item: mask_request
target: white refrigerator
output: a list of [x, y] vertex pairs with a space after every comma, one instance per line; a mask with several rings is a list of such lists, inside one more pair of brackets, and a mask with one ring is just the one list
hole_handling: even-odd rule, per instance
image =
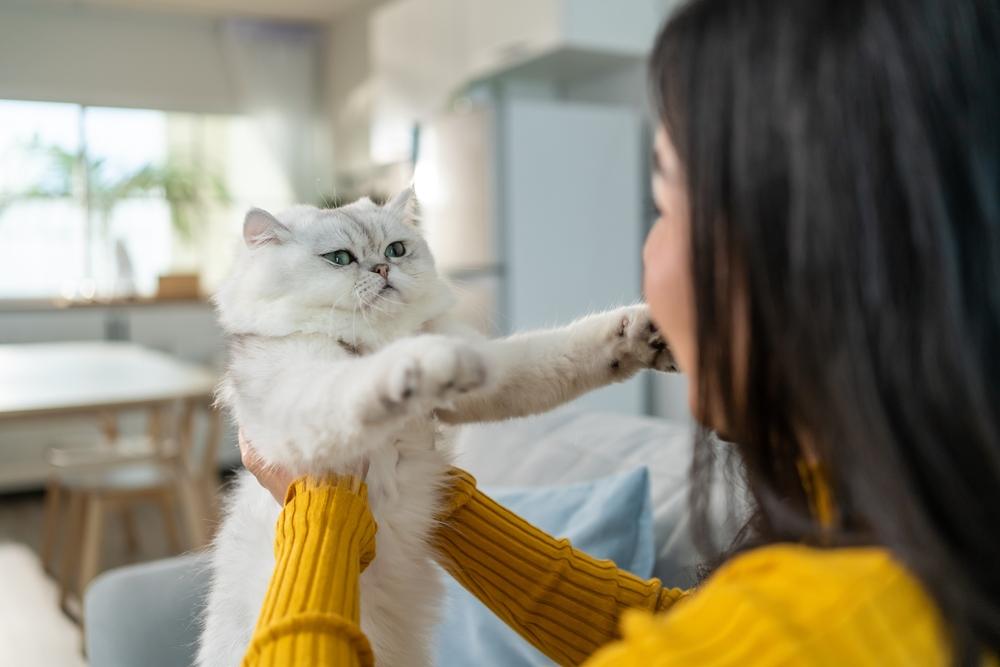
[[[552, 99], [507, 99], [500, 95], [488, 102], [438, 116], [420, 128], [415, 175], [425, 229], [442, 271], [451, 276], [459, 289], [462, 312], [481, 329], [498, 334], [562, 324], [589, 313], [639, 300], [641, 288], [641, 247], [648, 224], [648, 152], [641, 114], [633, 107], [583, 103]], [[580, 408], [638, 414], [651, 412], [651, 379], [643, 374], [629, 381], [587, 395], [576, 402]]]

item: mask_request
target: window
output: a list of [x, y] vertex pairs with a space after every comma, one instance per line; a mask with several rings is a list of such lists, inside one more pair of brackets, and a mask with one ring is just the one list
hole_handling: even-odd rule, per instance
[[33, 298], [101, 298], [154, 295], [159, 275], [172, 272], [201, 273], [203, 286], [210, 286], [223, 272], [244, 211], [251, 205], [279, 208], [293, 201], [289, 186], [277, 172], [251, 122], [240, 116], [186, 114], [153, 110], [84, 107], [73, 104], [0, 100], [0, 295], [0, 299]]

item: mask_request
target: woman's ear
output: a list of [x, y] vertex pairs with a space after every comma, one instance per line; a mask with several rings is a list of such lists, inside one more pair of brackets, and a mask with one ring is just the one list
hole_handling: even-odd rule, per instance
[[400, 214], [406, 222], [414, 225], [418, 224], [418, 204], [412, 184], [393, 197], [383, 208]]
[[267, 211], [257, 208], [252, 208], [247, 213], [244, 221], [243, 232], [244, 241], [248, 247], [253, 248], [269, 243], [282, 243], [291, 238], [291, 231]]

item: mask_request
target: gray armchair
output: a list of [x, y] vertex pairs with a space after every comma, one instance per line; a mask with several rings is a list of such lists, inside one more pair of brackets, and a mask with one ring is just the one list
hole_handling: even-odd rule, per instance
[[110, 570], [93, 580], [85, 596], [85, 622], [86, 644], [89, 662], [92, 667], [188, 667], [193, 664], [199, 632], [198, 616], [208, 585], [207, 555], [193, 554]]

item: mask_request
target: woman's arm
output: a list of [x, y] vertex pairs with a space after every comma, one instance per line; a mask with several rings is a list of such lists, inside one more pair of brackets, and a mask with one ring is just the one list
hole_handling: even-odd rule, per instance
[[[625, 609], [665, 611], [689, 592], [663, 588], [657, 578], [647, 581], [573, 549], [567, 540], [559, 540], [540, 531], [478, 491], [473, 476], [453, 467], [446, 504], [439, 517], [442, 523], [433, 539], [439, 563], [468, 590], [533, 645], [560, 664], [578, 664], [602, 646], [620, 637], [619, 619]], [[279, 657], [270, 662], [251, 662], [258, 640], [267, 641], [283, 601], [297, 591], [303, 597], [300, 568], [322, 567], [332, 587], [341, 592], [328, 601], [340, 603], [328, 612], [340, 619], [327, 628], [316, 629], [315, 634], [332, 633], [325, 639], [344, 652], [344, 659], [334, 664], [370, 665], [371, 653], [358, 629], [357, 576], [374, 555], [374, 526], [363, 495], [353, 495], [347, 490], [339, 503], [309, 502], [302, 512], [287, 504], [281, 516], [277, 541], [278, 562], [245, 666], [284, 665]], [[241, 435], [240, 441], [245, 466], [278, 499], [288, 479], [279, 469], [263, 465]], [[295, 547], [315, 539], [318, 534], [338, 556], [346, 553], [346, 564], [338, 557], [334, 566], [318, 557], [324, 548]], [[357, 544], [346, 530], [330, 530], [331, 526], [356, 523], [365, 539]], [[288, 493], [292, 503], [305, 501], [298, 481]], [[325, 487], [314, 484], [306, 489], [307, 496], [319, 496]], [[290, 647], [295, 641], [294, 632], [283, 641]], [[361, 529], [367, 520], [372, 529]]]
[[595, 559], [573, 548], [567, 540], [555, 538], [536, 528], [477, 490], [474, 478], [464, 471], [453, 468], [451, 494], [434, 540], [440, 564], [468, 590], [535, 647], [560, 664], [579, 664], [602, 646], [620, 637], [619, 620], [624, 609], [635, 608], [651, 611], [665, 610], [687, 595], [687, 591], [663, 587], [658, 579], [644, 580], [618, 568], [609, 561]]
[[254, 634], [243, 661], [243, 667], [274, 667], [298, 664], [361, 667], [374, 665], [372, 651], [359, 626], [359, 575], [374, 557], [376, 526], [368, 508], [366, 487], [351, 476], [323, 480], [299, 479], [288, 488], [285, 505], [277, 524], [275, 568]]

